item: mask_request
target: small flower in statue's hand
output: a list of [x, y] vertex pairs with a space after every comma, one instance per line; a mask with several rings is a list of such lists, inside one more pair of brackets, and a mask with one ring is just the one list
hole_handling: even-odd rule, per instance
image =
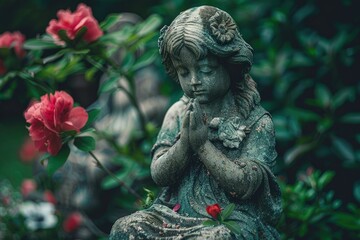
[[72, 13], [70, 10], [60, 10], [57, 12], [58, 20], [53, 19], [50, 21], [46, 31], [49, 34], [53, 37], [58, 45], [63, 45], [65, 44], [62, 38], [59, 33], [59, 31], [64, 30], [68, 39], [74, 40], [81, 30], [85, 27], [86, 31], [82, 37], [83, 40], [89, 43], [95, 41], [104, 34], [100, 27], [97, 21], [92, 14], [91, 8], [82, 3], [78, 5], [78, 6], [75, 12]]
[[48, 152], [52, 155], [56, 155], [60, 150], [63, 144], [61, 136], [62, 133], [70, 131], [74, 131], [78, 133], [85, 125], [88, 119], [88, 114], [83, 107], [73, 107], [74, 102], [72, 97], [64, 91], [57, 91], [53, 94], [47, 94], [42, 96], [40, 102], [37, 101], [32, 103], [25, 112], [24, 114], [26, 122], [30, 124], [29, 131], [30, 136], [34, 142], [36, 148], [40, 151]]
[[207, 213], [214, 219], [217, 221], [211, 220], [207, 220], [203, 222], [203, 225], [208, 226], [215, 226], [219, 224], [222, 224], [226, 226], [229, 230], [235, 234], [240, 234], [238, 223], [237, 223], [229, 218], [234, 210], [235, 208], [235, 204], [231, 203], [229, 204], [222, 210], [219, 204], [217, 203], [212, 205], [208, 205], [206, 208]]
[[216, 203], [217, 204], [210, 205], [206, 207], [206, 209], [207, 213], [215, 219], [217, 220], [220, 213], [221, 213], [221, 209], [220, 205]]

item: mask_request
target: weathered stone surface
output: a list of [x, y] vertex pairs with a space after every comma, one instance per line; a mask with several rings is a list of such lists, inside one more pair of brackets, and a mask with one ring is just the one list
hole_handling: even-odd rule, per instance
[[[201, 6], [182, 12], [169, 26], [162, 29], [159, 41], [160, 52], [165, 66], [169, 74], [179, 82], [185, 95], [168, 110], [152, 152], [151, 174], [155, 182], [160, 186], [164, 187], [162, 192], [151, 207], [120, 219], [113, 226], [110, 239], [278, 239], [279, 235], [275, 228], [281, 213], [281, 199], [279, 187], [272, 172], [276, 157], [274, 129], [270, 114], [260, 106], [260, 97], [255, 84], [249, 74], [252, 63], [252, 48], [242, 38], [233, 20], [225, 11], [209, 6]], [[235, 234], [222, 225], [209, 228], [201, 223], [210, 217], [206, 211], [206, 206], [217, 203], [223, 208], [232, 202], [236, 206], [230, 218], [237, 223], [240, 234]], [[181, 208], [176, 212], [171, 209], [179, 203]]]

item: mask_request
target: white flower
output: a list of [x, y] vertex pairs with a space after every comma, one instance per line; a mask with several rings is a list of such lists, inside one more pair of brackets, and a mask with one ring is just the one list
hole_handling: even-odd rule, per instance
[[19, 210], [21, 214], [25, 217], [25, 224], [27, 228], [33, 231], [39, 229], [46, 229], [51, 228], [55, 226], [57, 222], [57, 217], [54, 215], [55, 209], [54, 205], [48, 202], [43, 202], [37, 203], [28, 201], [23, 203], [19, 206]]

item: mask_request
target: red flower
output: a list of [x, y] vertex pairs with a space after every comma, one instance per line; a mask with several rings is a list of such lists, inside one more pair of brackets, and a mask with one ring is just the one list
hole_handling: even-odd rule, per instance
[[51, 204], [56, 205], [57, 201], [55, 197], [51, 191], [47, 190], [46, 190], [43, 195], [43, 199], [48, 202], [53, 203]]
[[3, 61], [0, 59], [0, 75], [1, 75], [5, 73], [7, 72], [5, 71], [7, 71]]
[[64, 44], [61, 40], [58, 34], [59, 30], [65, 30], [67, 35], [70, 40], [74, 39], [76, 35], [82, 27], [86, 27], [87, 30], [83, 38], [86, 42], [92, 42], [96, 40], [103, 35], [103, 33], [99, 26], [97, 20], [93, 17], [91, 8], [82, 3], [78, 5], [77, 10], [73, 13], [69, 10], [58, 10], [57, 15], [59, 20], [52, 19], [49, 23], [48, 28], [47, 26], [46, 32], [52, 36], [60, 46]]
[[28, 162], [34, 159], [38, 156], [39, 153], [36, 148], [33, 141], [32, 142], [31, 138], [27, 138], [23, 144], [20, 149], [19, 155], [21, 160], [25, 162]]
[[30, 136], [34, 142], [36, 148], [40, 151], [44, 151], [48, 152], [52, 155], [56, 155], [62, 147], [62, 140], [60, 134], [63, 132], [74, 130], [77, 132], [85, 125], [88, 119], [88, 115], [84, 108], [80, 107], [73, 107], [74, 100], [70, 95], [63, 91], [56, 91], [55, 94], [47, 94], [41, 97], [41, 102], [33, 102], [25, 112], [24, 114], [26, 121], [30, 124], [29, 131]]
[[25, 53], [25, 52], [23, 49], [23, 44], [25, 40], [25, 36], [19, 32], [17, 30], [16, 32], [10, 33], [11, 32], [6, 32], [0, 35], [0, 48], [10, 48], [14, 47], [16, 55], [21, 58], [24, 57]]
[[216, 203], [217, 204], [210, 205], [206, 207], [206, 209], [207, 213], [213, 217], [215, 219], [217, 219], [219, 215], [221, 212], [221, 210], [220, 205]]
[[80, 226], [82, 222], [82, 217], [80, 213], [76, 212], [74, 212], [67, 217], [63, 223], [63, 228], [65, 232], [72, 232], [80, 227]]
[[31, 193], [36, 190], [37, 186], [36, 182], [34, 180], [30, 179], [26, 179], [22, 182], [21, 187], [21, 192], [24, 197], [26, 197]]

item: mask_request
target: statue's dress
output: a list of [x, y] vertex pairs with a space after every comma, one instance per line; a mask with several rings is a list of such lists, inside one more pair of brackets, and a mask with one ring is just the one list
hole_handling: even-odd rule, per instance
[[[150, 208], [119, 219], [114, 225], [110, 235], [110, 239], [253, 239], [279, 239], [279, 235], [274, 228], [281, 214], [281, 194], [275, 178], [271, 170], [275, 163], [276, 156], [274, 130], [270, 115], [260, 106], [255, 106], [247, 119], [243, 120], [239, 117], [227, 118], [223, 116], [214, 122], [219, 122], [218, 126], [210, 126], [209, 137], [216, 148], [237, 164], [235, 169], [228, 169], [243, 179], [240, 186], [231, 186], [226, 190], [221, 187], [215, 179], [198, 159], [196, 155], [191, 156], [190, 164], [183, 174], [179, 173], [178, 183], [165, 187], [162, 192]], [[188, 99], [184, 97], [170, 108], [165, 118], [156, 143], [153, 148], [153, 155], [160, 155], [167, 151], [179, 138], [182, 121], [185, 112]], [[211, 227], [203, 226], [202, 222], [210, 218], [206, 211], [206, 206], [218, 203], [222, 208], [233, 202], [236, 206], [230, 218], [238, 223], [241, 235], [235, 235], [222, 225]], [[231, 139], [234, 132], [245, 125], [248, 132], [243, 140]], [[180, 204], [180, 209], [176, 212], [172, 210], [176, 204]], [[237, 188], [240, 195], [228, 190], [232, 188]], [[229, 141], [225, 144], [224, 136], [228, 136]], [[239, 146], [228, 146], [237, 141]]]

